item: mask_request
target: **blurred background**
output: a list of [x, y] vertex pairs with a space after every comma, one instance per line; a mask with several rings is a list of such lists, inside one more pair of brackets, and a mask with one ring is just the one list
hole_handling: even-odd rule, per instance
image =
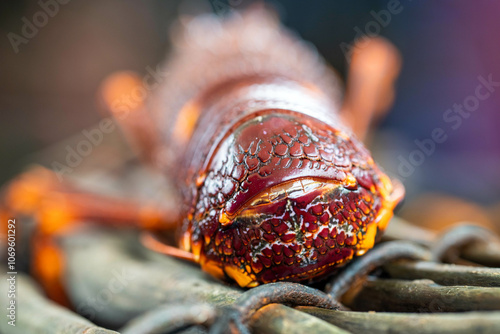
[[[347, 65], [345, 51], [355, 38], [365, 35], [383, 35], [397, 46], [403, 57], [403, 69], [397, 84], [397, 97], [391, 112], [378, 126], [369, 143], [379, 163], [391, 174], [401, 179], [407, 188], [407, 203], [401, 211], [404, 215], [418, 219], [424, 208], [428, 216], [448, 215], [456, 219], [482, 220], [500, 225], [497, 218], [500, 214], [500, 31], [500, 3], [486, 0], [424, 2], [407, 0], [373, 1], [314, 1], [268, 1], [277, 11], [285, 25], [316, 46], [320, 54], [345, 77]], [[108, 0], [94, 1], [74, 0], [1, 1], [0, 22], [0, 116], [0, 185], [33, 160], [33, 154], [95, 125], [103, 116], [97, 93], [101, 81], [114, 71], [130, 69], [144, 74], [163, 60], [169, 49], [168, 29], [179, 15], [210, 11], [222, 16], [246, 6], [252, 1], [244, 0], [156, 1]], [[436, 130], [441, 133], [439, 142], [430, 140]]]

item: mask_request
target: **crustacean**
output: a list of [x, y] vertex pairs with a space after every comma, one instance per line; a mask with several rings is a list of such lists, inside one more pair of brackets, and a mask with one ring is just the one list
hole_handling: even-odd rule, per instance
[[[347, 92], [341, 105], [342, 91], [339, 77], [326, 66], [311, 47], [280, 26], [273, 16], [262, 10], [250, 10], [223, 23], [217, 19], [204, 16], [193, 19], [174, 38], [174, 51], [166, 66], [167, 78], [146, 101], [125, 117], [116, 117], [147, 160], [162, 173], [175, 181], [182, 204], [177, 211], [164, 211], [71, 191], [47, 172], [28, 172], [9, 184], [6, 191], [6, 207], [9, 211], [35, 214], [40, 220], [34, 257], [35, 271], [49, 290], [59, 290], [53, 269], [47, 269], [48, 262], [63, 261], [54, 249], [49, 237], [84, 219], [103, 223], [132, 226], [152, 232], [144, 238], [145, 244], [162, 252], [199, 263], [202, 269], [219, 278], [235, 280], [243, 288], [276, 281], [310, 281], [322, 277], [373, 247], [377, 237], [385, 228], [404, 192], [402, 186], [384, 174], [357, 137], [362, 138], [373, 115], [388, 108], [392, 100], [392, 85], [399, 68], [399, 58], [393, 46], [381, 39], [361, 41], [366, 44], [353, 54]], [[179, 248], [161, 243], [160, 232], [170, 233], [175, 227], [178, 231]], [[107, 85], [108, 93], [114, 88], [112, 79]]]

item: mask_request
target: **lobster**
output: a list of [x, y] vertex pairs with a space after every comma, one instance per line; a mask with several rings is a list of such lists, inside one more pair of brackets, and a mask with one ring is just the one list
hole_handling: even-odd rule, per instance
[[[370, 249], [386, 228], [395, 207], [403, 197], [404, 188], [398, 181], [392, 180], [381, 170], [358, 138], [363, 138], [372, 119], [389, 108], [393, 97], [393, 84], [400, 67], [399, 55], [391, 43], [379, 38], [359, 42], [352, 56], [347, 91], [342, 105], [342, 85], [338, 75], [330, 69], [312, 47], [281, 26], [273, 15], [261, 9], [250, 9], [223, 22], [213, 17], [203, 16], [192, 19], [173, 36], [174, 50], [166, 66], [167, 78], [152, 94], [124, 116], [112, 102], [119, 92], [134, 86], [134, 80], [124, 74], [107, 79], [103, 87], [103, 98], [142, 158], [175, 183], [181, 205], [156, 207], [79, 192], [65, 183], [58, 182], [54, 172], [39, 168], [27, 172], [8, 184], [4, 193], [4, 214], [10, 217], [19, 214], [35, 215], [38, 222], [34, 239], [33, 270], [51, 296], [55, 296], [65, 289], [60, 278], [64, 260], [53, 240], [54, 236], [70, 232], [78, 222], [89, 220], [108, 225], [132, 226], [145, 232], [143, 241], [146, 246], [166, 254], [198, 263], [203, 270], [220, 279], [234, 281], [240, 286], [249, 288], [265, 283], [281, 281], [316, 281]], [[178, 241], [178, 248], [163, 242], [162, 236], [172, 234], [175, 229]]]

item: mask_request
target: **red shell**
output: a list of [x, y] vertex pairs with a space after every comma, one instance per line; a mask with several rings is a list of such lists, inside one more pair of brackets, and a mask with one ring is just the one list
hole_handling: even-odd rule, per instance
[[[340, 83], [313, 51], [282, 29], [268, 16], [261, 12], [250, 12], [225, 24], [221, 31], [218, 21], [193, 21], [188, 29], [189, 37], [179, 37], [175, 55], [168, 68], [170, 75], [154, 105], [156, 109], [157, 124], [165, 130], [166, 152], [158, 152], [169, 157], [164, 170], [175, 178], [184, 198], [185, 219], [181, 232], [181, 247], [194, 252], [204, 269], [220, 277], [228, 275], [244, 286], [281, 280], [296, 281], [318, 277], [350, 259], [358, 252], [371, 247], [378, 227], [382, 230], [396, 201], [388, 198], [391, 192], [391, 182], [378, 168], [365, 148], [338, 119]], [[193, 249], [192, 244], [202, 245], [200, 250]]]

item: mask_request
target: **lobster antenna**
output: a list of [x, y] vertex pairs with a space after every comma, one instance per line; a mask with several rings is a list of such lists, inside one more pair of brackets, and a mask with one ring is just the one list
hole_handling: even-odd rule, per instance
[[361, 140], [365, 139], [371, 124], [382, 118], [387, 112], [393, 104], [395, 95], [394, 85], [400, 71], [402, 62], [400, 53], [392, 43], [385, 39], [380, 37], [366, 38], [355, 42], [354, 46], [348, 74], [346, 93], [343, 105], [341, 111], [341, 116], [351, 127], [354, 132]]
[[118, 71], [110, 75], [104, 79], [100, 87], [100, 97], [106, 108], [111, 114], [120, 126], [129, 142], [129, 143], [139, 156], [148, 162], [153, 162], [155, 151], [158, 145], [158, 134], [155, 126], [146, 109], [146, 100], [150, 92], [143, 79], [136, 73], [132, 71]]

